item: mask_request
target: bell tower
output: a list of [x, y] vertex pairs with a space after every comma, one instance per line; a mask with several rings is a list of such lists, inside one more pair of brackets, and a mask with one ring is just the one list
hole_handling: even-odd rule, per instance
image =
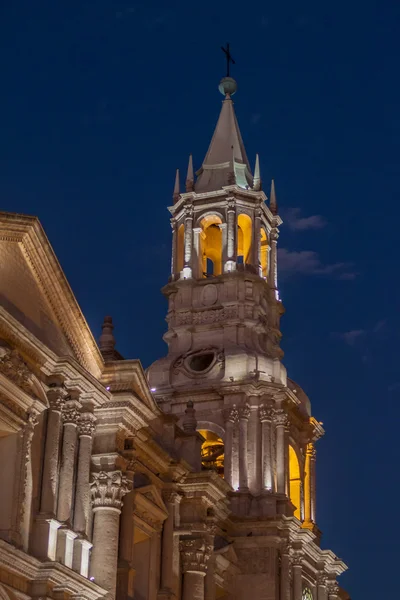
[[[248, 574], [259, 574], [264, 585], [272, 586], [270, 598], [288, 599], [293, 584], [296, 600], [302, 598], [302, 573], [309, 571], [316, 587], [316, 572], [333, 580], [347, 567], [331, 552], [319, 550], [320, 533], [316, 523], [316, 506], [315, 443], [324, 433], [322, 424], [311, 415], [310, 401], [304, 391], [288, 377], [282, 361], [280, 322], [284, 309], [279, 296], [277, 246], [280, 224], [274, 182], [267, 197], [262, 188], [258, 155], [255, 160], [254, 172], [250, 166], [236, 117], [232, 98], [237, 88], [234, 78], [224, 77], [218, 87], [224, 97], [220, 114], [207, 153], [196, 175], [190, 155], [184, 192], [177, 171], [171, 207], [172, 245], [171, 276], [162, 291], [168, 301], [167, 328], [164, 339], [168, 346], [167, 355], [153, 363], [148, 370], [150, 387], [162, 410], [183, 419], [188, 402], [193, 403], [199, 432], [203, 436], [202, 469], [213, 469], [230, 484], [229, 503], [233, 519], [230, 534], [235, 552], [244, 565], [256, 554], [266, 559], [249, 568]], [[239, 597], [244, 598], [253, 581], [244, 569]], [[291, 580], [291, 563], [296, 581]]]

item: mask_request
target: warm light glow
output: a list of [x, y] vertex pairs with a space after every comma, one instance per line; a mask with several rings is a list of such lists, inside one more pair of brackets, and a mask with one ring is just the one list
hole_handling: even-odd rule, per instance
[[301, 480], [300, 467], [297, 455], [293, 447], [289, 445], [289, 471], [290, 487], [289, 491], [290, 499], [295, 508], [294, 516], [300, 520], [301, 520]]
[[267, 235], [264, 229], [265, 228], [261, 228], [261, 254], [260, 259], [261, 263], [262, 275], [265, 278], [267, 278], [268, 272], [268, 242]]
[[215, 215], [210, 215], [203, 218], [200, 223], [202, 230], [200, 237], [200, 245], [201, 267], [204, 276], [214, 276], [222, 274], [222, 232], [219, 226], [222, 223], [221, 218]]
[[237, 250], [238, 262], [243, 262], [245, 265], [251, 262], [252, 233], [252, 219], [248, 215], [244, 214], [239, 214], [238, 216], [237, 223], [238, 227], [237, 232]]
[[216, 434], [207, 430], [199, 430], [199, 432], [205, 439], [202, 445], [201, 453], [202, 455], [202, 463], [203, 469], [209, 469], [216, 470], [218, 474], [223, 475], [224, 467], [224, 444], [222, 439]]

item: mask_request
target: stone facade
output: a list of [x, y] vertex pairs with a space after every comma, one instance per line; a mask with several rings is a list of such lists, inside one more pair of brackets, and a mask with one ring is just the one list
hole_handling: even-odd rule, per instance
[[[261, 186], [258, 163], [252, 176], [230, 98], [228, 92], [209, 151], [195, 181], [191, 158], [183, 194], [176, 183], [172, 211], [172, 266], [170, 279], [163, 291], [168, 299], [167, 355], [144, 372], [138, 360], [126, 360], [116, 351], [111, 318], [107, 317], [97, 346], [37, 219], [0, 212], [0, 598], [9, 599], [94, 600], [104, 598], [123, 600], [244, 600], [250, 593], [255, 600], [334, 600], [347, 597], [336, 581], [346, 567], [330, 550], [322, 550], [316, 519], [315, 442], [324, 434], [322, 425], [311, 416], [310, 402], [301, 388], [287, 377], [280, 347], [280, 318], [284, 311], [278, 294], [276, 246], [280, 224], [273, 187], [269, 204]], [[221, 84], [222, 91], [235, 89], [233, 80]]]

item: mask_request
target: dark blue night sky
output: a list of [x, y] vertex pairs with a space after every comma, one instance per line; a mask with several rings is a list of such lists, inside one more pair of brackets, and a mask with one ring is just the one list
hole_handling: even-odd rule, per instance
[[259, 151], [265, 189], [274, 176], [283, 224], [280, 239], [280, 292], [287, 311], [283, 321], [285, 363], [291, 377], [308, 391], [316, 418], [323, 420], [327, 433], [318, 445], [318, 520], [325, 546], [333, 549], [351, 568], [340, 580], [355, 600], [398, 596], [398, 500], [400, 496], [398, 432], [400, 413], [399, 281], [400, 89], [398, 70], [400, 50], [400, 3], [393, 1], [284, 2], [187, 2], [84, 0], [67, 2], [14, 0], [0, 6], [0, 210], [38, 215], [96, 338], [105, 314], [113, 315], [119, 351], [126, 357], [139, 357], [146, 366], [163, 354], [166, 304], [159, 291], [169, 276], [171, 232], [168, 213], [176, 167], [182, 168], [182, 183], [190, 151], [198, 169], [208, 146], [221, 105], [217, 85], [225, 70], [220, 46], [230, 40], [236, 64], [233, 73], [240, 86], [234, 103], [250, 161]]

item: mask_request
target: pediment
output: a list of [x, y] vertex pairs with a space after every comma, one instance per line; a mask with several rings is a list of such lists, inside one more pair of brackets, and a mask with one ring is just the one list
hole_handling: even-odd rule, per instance
[[0, 307], [2, 314], [7, 313], [24, 326], [26, 330], [59, 357], [69, 356], [77, 360], [79, 364], [96, 377], [100, 375], [103, 364], [100, 352], [63, 272], [39, 222], [36, 218], [0, 212]]
[[168, 511], [162, 497], [161, 493], [154, 484], [150, 484], [139, 488], [135, 491], [155, 506], [167, 516], [168, 515]]

